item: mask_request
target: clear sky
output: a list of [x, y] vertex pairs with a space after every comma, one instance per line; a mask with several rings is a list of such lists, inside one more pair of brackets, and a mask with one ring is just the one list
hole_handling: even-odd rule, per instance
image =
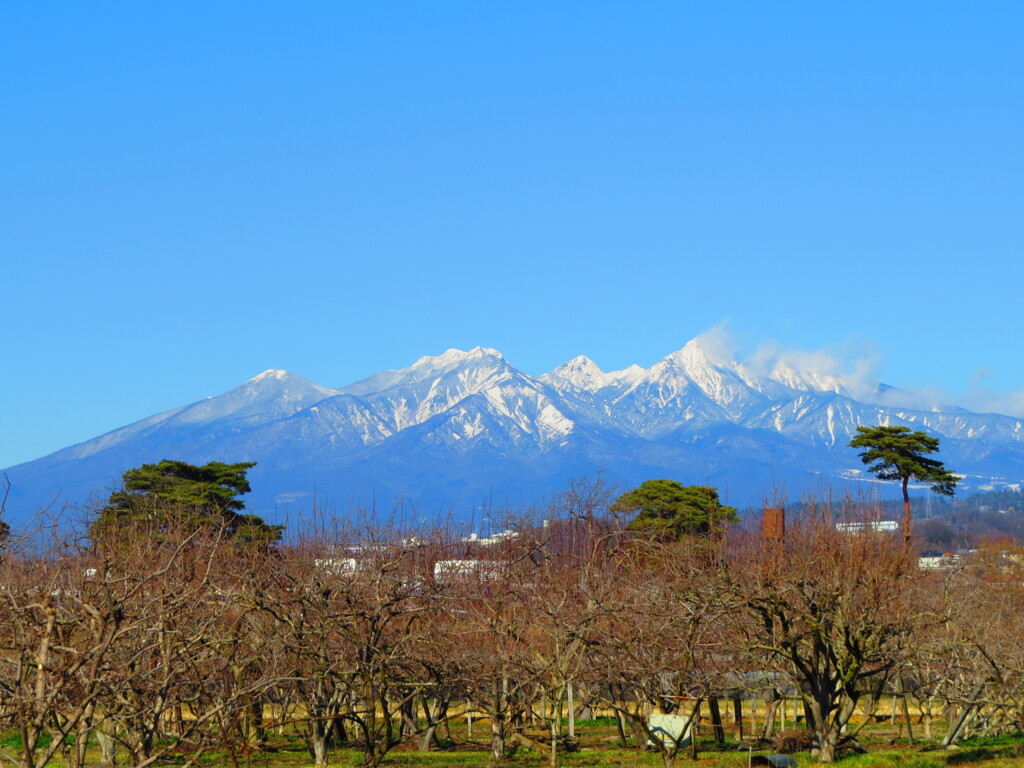
[[1024, 413], [1021, 328], [1024, 317], [1024, 3], [1016, 2], [446, 2], [48, 2], [6, 3], [0, 13], [0, 270], [3, 339], [0, 354], [0, 467], [32, 459], [154, 413], [225, 391], [267, 368], [286, 368], [326, 386], [338, 386], [452, 347], [494, 346], [523, 371], [539, 374], [580, 353], [607, 369], [654, 362], [703, 332], [724, 326], [747, 355], [763, 343], [853, 359], [868, 354], [874, 374], [893, 386], [935, 389], [968, 406]]

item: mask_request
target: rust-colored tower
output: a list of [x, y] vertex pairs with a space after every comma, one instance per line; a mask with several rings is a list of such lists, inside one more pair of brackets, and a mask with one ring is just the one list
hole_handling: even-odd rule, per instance
[[783, 508], [765, 508], [763, 512], [763, 535], [766, 540], [782, 541], [785, 537], [785, 520]]

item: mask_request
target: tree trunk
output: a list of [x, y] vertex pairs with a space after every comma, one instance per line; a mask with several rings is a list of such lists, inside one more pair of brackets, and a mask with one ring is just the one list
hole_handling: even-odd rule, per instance
[[774, 698], [766, 702], [766, 709], [764, 719], [764, 725], [761, 736], [762, 740], [770, 740], [774, 732], [776, 712], [779, 705], [779, 700]]
[[576, 736], [575, 725], [575, 708], [573, 684], [569, 682], [566, 687], [566, 691], [568, 714], [568, 737], [574, 740]]
[[902, 679], [900, 685], [902, 694], [901, 698], [902, 702], [902, 707], [903, 717], [906, 724], [908, 743], [910, 746], [914, 746], [914, 739], [911, 720], [907, 698], [905, 690], [905, 684]]
[[401, 718], [399, 732], [400, 739], [406, 735], [415, 733], [418, 729], [418, 725], [415, 710], [415, 702], [413, 696], [407, 696], [404, 701], [400, 704], [400, 714]]
[[328, 751], [329, 729], [325, 720], [320, 717], [316, 717], [310, 720], [308, 730], [309, 748], [314, 761], [315, 768], [324, 768], [328, 763], [328, 759], [327, 755]]
[[725, 745], [725, 735], [718, 699], [713, 696], [708, 699], [708, 704], [713, 736], [716, 745], [720, 747]]
[[437, 745], [437, 733], [440, 723], [446, 721], [449, 702], [447, 697], [439, 695], [435, 697], [433, 705], [424, 697], [422, 701], [427, 721], [427, 727], [421, 739], [419, 751], [425, 752]]
[[823, 763], [831, 763], [835, 761], [839, 734], [837, 730], [829, 730], [819, 742], [818, 747], [818, 760]]
[[96, 708], [96, 703], [90, 703], [79, 722], [76, 731], [74, 746], [73, 761], [73, 768], [82, 768], [85, 764], [87, 744], [91, 730]]
[[743, 710], [742, 698], [735, 698], [733, 701], [733, 708], [735, 729], [734, 734], [736, 741], [742, 742], [744, 737]]
[[[941, 747], [949, 747], [958, 737], [974, 707], [968, 704], [957, 714], [955, 708], [951, 706], [949, 711], [950, 713], [948, 717], [949, 725], [946, 735], [941, 743]], [[973, 694], [969, 697], [969, 701], [975, 701], [980, 695], [984, 686], [980, 684], [975, 690]]]
[[911, 536], [911, 525], [910, 504], [908, 488], [909, 476], [905, 476], [902, 482], [902, 486], [904, 501], [904, 512], [903, 531], [905, 543], [909, 548]]
[[628, 740], [625, 731], [622, 712], [617, 709], [615, 710], [617, 733], [620, 745], [624, 748], [628, 746]]
[[689, 726], [689, 753], [690, 759], [696, 761], [698, 758], [697, 741], [700, 718], [700, 712], [701, 702], [698, 698], [693, 710]]
[[491, 717], [491, 731], [492, 735], [491, 752], [492, 760], [497, 761], [504, 760], [506, 755], [506, 734], [505, 707], [504, 682], [496, 682]]
[[345, 745], [348, 740], [344, 719], [337, 715], [331, 718], [330, 736], [334, 744], [337, 746]]
[[101, 765], [106, 766], [117, 766], [118, 743], [113, 734], [107, 731], [106, 727], [102, 726], [96, 730], [96, 738], [101, 750]]
[[959, 714], [951, 717], [949, 723], [949, 727], [946, 735], [942, 741], [940, 746], [948, 747], [955, 741], [964, 729], [965, 724], [969, 721], [970, 717], [974, 710], [973, 706], [969, 705], [964, 707], [960, 710]]

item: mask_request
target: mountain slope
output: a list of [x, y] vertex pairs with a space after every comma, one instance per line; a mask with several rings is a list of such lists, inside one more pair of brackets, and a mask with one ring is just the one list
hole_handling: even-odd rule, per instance
[[127, 468], [169, 457], [201, 464], [210, 460], [259, 462], [250, 475], [254, 490], [248, 506], [270, 518], [324, 504], [343, 507], [403, 504], [429, 513], [478, 514], [483, 505], [535, 503], [564, 487], [569, 477], [604, 471], [608, 479], [628, 486], [656, 476], [719, 486], [729, 504], [756, 504], [775, 484], [797, 493], [815, 483], [866, 479], [855, 452], [846, 447], [858, 424], [901, 424], [942, 437], [942, 460], [964, 477], [965, 490], [1024, 483], [1024, 424], [1021, 419], [955, 409], [923, 411], [859, 402], [835, 376], [779, 364], [762, 377], [733, 360], [721, 359], [695, 340], [647, 369], [636, 366], [608, 373], [582, 355], [538, 377], [519, 371], [494, 349], [451, 350], [340, 388], [324, 387], [285, 371], [268, 371], [223, 394], [154, 416], [7, 471], [13, 485], [8, 515], [18, 523], [43, 506], [105, 497]]

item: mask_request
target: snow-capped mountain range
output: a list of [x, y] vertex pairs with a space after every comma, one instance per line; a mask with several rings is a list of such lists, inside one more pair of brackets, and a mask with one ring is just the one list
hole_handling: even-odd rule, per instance
[[423, 515], [451, 514], [466, 519], [484, 508], [537, 503], [566, 487], [568, 479], [600, 472], [625, 488], [656, 476], [718, 487], [732, 505], [756, 504], [775, 488], [796, 496], [824, 482], [839, 487], [865, 478], [856, 452], [846, 446], [858, 425], [906, 425], [941, 437], [943, 462], [963, 476], [963, 490], [1015, 486], [1024, 481], [1024, 419], [961, 410], [916, 410], [857, 401], [838, 378], [777, 363], [767, 375], [757, 375], [739, 362], [719, 358], [697, 339], [647, 369], [636, 366], [607, 373], [583, 355], [537, 377], [514, 368], [497, 350], [481, 347], [422, 358], [406, 369], [382, 372], [340, 389], [321, 386], [287, 371], [270, 370], [221, 395], [160, 414], [6, 471], [13, 485], [7, 516], [19, 522], [55, 500], [76, 503], [105, 498], [126, 468], [168, 457], [188, 461], [256, 461], [248, 507], [272, 519], [308, 511], [314, 503], [340, 514], [358, 506], [388, 509], [399, 502]]

